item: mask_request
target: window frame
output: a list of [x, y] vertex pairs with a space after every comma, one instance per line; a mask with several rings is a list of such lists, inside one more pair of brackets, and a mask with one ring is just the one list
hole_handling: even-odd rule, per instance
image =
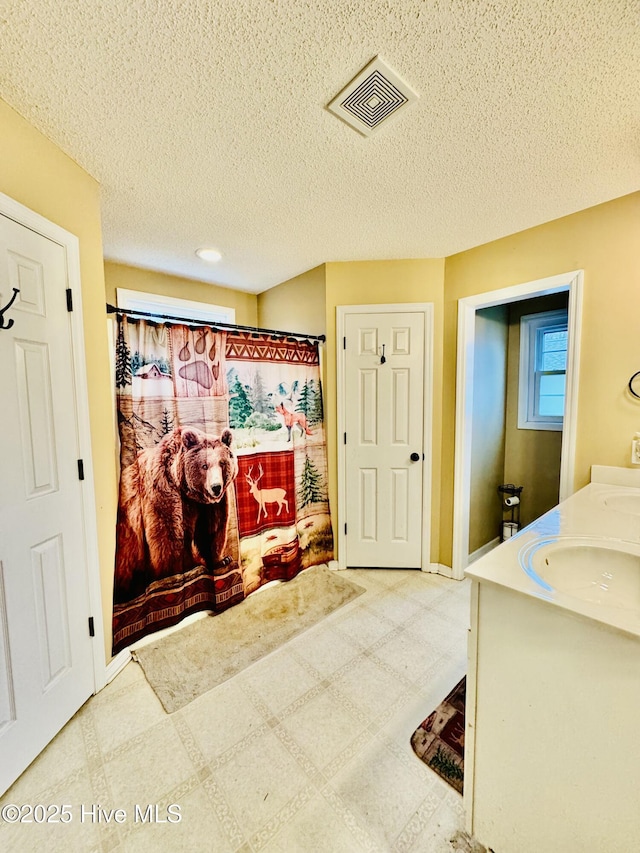
[[[567, 368], [563, 371], [541, 371], [537, 369], [537, 351], [538, 341], [544, 332], [559, 331], [568, 331], [568, 309], [555, 310], [523, 315], [520, 320], [520, 354], [518, 396], [518, 429], [562, 431], [564, 424], [564, 416], [545, 416], [537, 413], [540, 379], [541, 375], [567, 375]], [[569, 343], [567, 339], [567, 361], [569, 354]], [[566, 385], [565, 387], [565, 406], [566, 404]]]

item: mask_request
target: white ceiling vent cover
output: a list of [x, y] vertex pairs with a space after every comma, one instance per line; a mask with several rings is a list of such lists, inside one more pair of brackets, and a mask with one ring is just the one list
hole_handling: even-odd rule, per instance
[[391, 118], [419, 97], [382, 59], [376, 57], [326, 106], [329, 110], [365, 136], [370, 136]]

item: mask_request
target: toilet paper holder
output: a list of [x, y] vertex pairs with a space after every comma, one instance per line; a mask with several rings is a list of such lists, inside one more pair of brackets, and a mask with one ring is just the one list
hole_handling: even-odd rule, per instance
[[524, 486], [516, 486], [515, 484], [507, 483], [499, 486], [498, 491], [503, 497], [503, 511], [507, 511], [510, 513], [509, 517], [503, 519], [501, 526], [500, 539], [502, 541], [512, 537], [519, 530], [520, 524], [520, 495]]

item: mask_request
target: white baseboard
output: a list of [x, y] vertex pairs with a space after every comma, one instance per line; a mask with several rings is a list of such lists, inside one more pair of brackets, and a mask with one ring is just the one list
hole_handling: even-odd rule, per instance
[[449, 578], [453, 578], [453, 569], [450, 567], [443, 564], [437, 563], [431, 563], [430, 565], [429, 572], [436, 573]]
[[128, 649], [124, 649], [115, 656], [105, 668], [105, 678], [102, 687], [106, 686], [110, 682], [117, 676], [131, 659], [131, 654]]
[[333, 571], [340, 570], [341, 570], [341, 566], [337, 560], [332, 560], [327, 563], [329, 569]]
[[479, 548], [469, 555], [468, 560], [469, 565], [487, 554], [500, 544], [500, 537], [495, 537], [494, 539]]

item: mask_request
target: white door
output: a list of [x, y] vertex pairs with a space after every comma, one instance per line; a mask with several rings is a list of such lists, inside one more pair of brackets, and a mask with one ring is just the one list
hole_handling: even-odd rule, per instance
[[0, 626], [0, 792], [4, 792], [93, 692], [93, 661], [89, 625], [89, 599], [84, 540], [83, 506], [78, 461], [78, 437], [71, 335], [66, 293], [68, 285], [65, 248], [0, 214], [0, 308], [8, 302], [15, 288], [20, 289], [15, 301], [4, 317], [5, 328], [0, 328]]
[[425, 312], [385, 313], [348, 313], [345, 318], [345, 348], [344, 359], [346, 544], [347, 564], [352, 567], [421, 568], [423, 563], [423, 488], [425, 328]]

